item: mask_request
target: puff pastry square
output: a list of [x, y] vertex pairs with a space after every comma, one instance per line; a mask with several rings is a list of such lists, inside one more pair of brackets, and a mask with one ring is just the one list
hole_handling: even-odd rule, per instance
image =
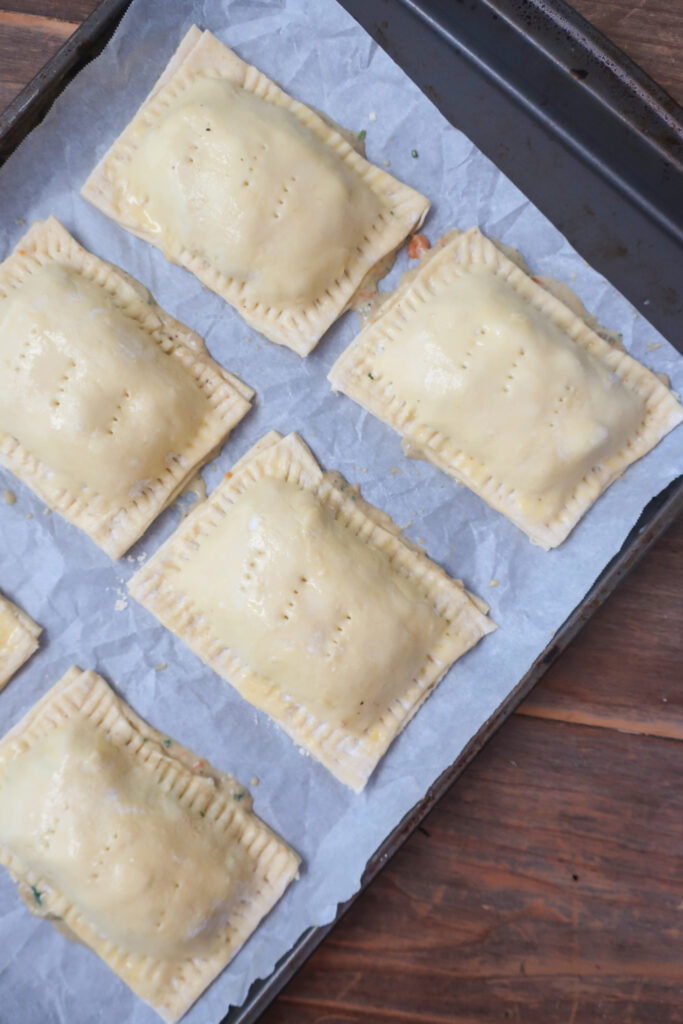
[[290, 97], [264, 74], [247, 64], [209, 32], [192, 27], [146, 101], [88, 178], [81, 194], [125, 228], [158, 247], [169, 260], [191, 270], [201, 282], [234, 306], [252, 327], [303, 356], [309, 353], [329, 326], [341, 315], [372, 270], [379, 274], [384, 261], [422, 221], [430, 205], [427, 199], [363, 158], [337, 128], [317, 112]]
[[601, 493], [633, 462], [644, 455], [683, 419], [683, 409], [657, 377], [616, 346], [612, 347], [474, 228], [464, 233], [450, 232], [399, 285], [332, 368], [329, 378], [335, 390], [340, 390], [399, 432], [411, 453], [430, 460], [504, 514], [540, 546], [549, 550], [562, 542]]
[[419, 551], [408, 545], [390, 519], [368, 504], [336, 474], [324, 474], [305, 444], [294, 434], [284, 438], [272, 431], [240, 460], [203, 506], [195, 510], [129, 584], [130, 593], [251, 703], [267, 712], [292, 738], [326, 766], [342, 782], [359, 792], [389, 745], [455, 661], [494, 628], [482, 604]]
[[296, 876], [300, 858], [252, 812], [249, 795], [231, 776], [217, 771], [194, 754], [151, 728], [118, 697], [99, 675], [73, 667], [0, 743], [0, 861], [9, 871], [30, 911], [51, 920], [61, 932], [89, 946], [137, 995], [149, 1003], [166, 1021], [177, 1021], [232, 958]]
[[184, 487], [190, 478], [214, 453], [249, 408], [252, 390], [211, 360], [200, 337], [163, 311], [138, 281], [83, 249], [55, 219], [35, 223], [0, 268], [0, 462], [55, 510], [86, 533], [113, 558], [119, 558]]
[[42, 630], [29, 616], [0, 593], [0, 690], [4, 687], [17, 670], [25, 663], [38, 647], [38, 640]]

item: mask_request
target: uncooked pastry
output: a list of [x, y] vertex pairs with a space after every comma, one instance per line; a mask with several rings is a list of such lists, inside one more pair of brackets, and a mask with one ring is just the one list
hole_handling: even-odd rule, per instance
[[284, 438], [272, 431], [241, 459], [203, 505], [198, 507], [129, 583], [130, 592], [249, 701], [272, 716], [296, 742], [321, 761], [337, 778], [359, 792], [385, 751], [453, 663], [494, 628], [482, 604], [418, 550], [408, 545], [390, 519], [368, 504], [336, 474], [324, 474], [305, 444], [294, 434]]
[[474, 228], [464, 233], [452, 232], [424, 257], [417, 271], [410, 271], [332, 368], [329, 377], [334, 389], [343, 392], [403, 435], [409, 454], [422, 456], [470, 488], [547, 550], [561, 543], [601, 493], [637, 459], [644, 455], [683, 419], [683, 410], [669, 389], [655, 376], [617, 346], [613, 347]]
[[253, 391], [211, 359], [199, 336], [161, 310], [146, 289], [127, 274], [83, 249], [55, 218], [35, 223], [0, 267], [0, 462], [66, 519], [82, 529], [113, 558], [120, 558], [211, 456], [248, 409]]
[[428, 200], [361, 156], [335, 126], [317, 112], [290, 97], [256, 68], [247, 64], [209, 32], [192, 27], [142, 107], [91, 174], [82, 190], [83, 196], [124, 227], [158, 247], [168, 259], [192, 271], [207, 286], [233, 305], [249, 324], [269, 338], [305, 356], [350, 303], [364, 281], [421, 223], [429, 207]]
[[249, 795], [232, 776], [222, 773], [139, 718], [97, 674], [72, 668], [0, 743], [0, 861], [9, 871], [30, 911], [53, 921], [60, 931], [90, 947], [135, 993], [150, 1004], [166, 1021], [177, 1021], [232, 958], [296, 876], [300, 858], [253, 813]]

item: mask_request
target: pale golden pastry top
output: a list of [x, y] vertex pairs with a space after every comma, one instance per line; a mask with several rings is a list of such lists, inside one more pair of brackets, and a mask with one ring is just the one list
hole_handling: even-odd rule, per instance
[[207, 953], [229, 918], [252, 871], [245, 848], [237, 844], [226, 846], [224, 838], [207, 827], [198, 813], [160, 789], [151, 771], [131, 771], [130, 756], [87, 720], [75, 718], [37, 740], [6, 766], [0, 788], [0, 839], [33, 873], [45, 878], [107, 938], [133, 952], [158, 958], [178, 960]]
[[0, 372], [13, 383], [4, 389], [0, 409], [0, 429], [12, 434], [51, 469], [53, 485], [78, 493], [87, 487], [110, 503], [124, 503], [133, 499], [173, 461], [181, 457], [188, 438], [197, 434], [211, 410], [199, 385], [178, 361], [170, 358], [143, 326], [128, 316], [101, 286], [67, 266], [51, 263], [40, 266], [0, 302]]
[[245, 298], [282, 308], [307, 307], [344, 273], [357, 244], [382, 211], [381, 201], [368, 184], [304, 125], [290, 109], [272, 103], [229, 81], [198, 76], [167, 108], [156, 125], [143, 131], [126, 170], [125, 190], [130, 216], [140, 231], [158, 236], [166, 256], [179, 246], [202, 255], [216, 270], [244, 285]]
[[621, 448], [637, 430], [644, 414], [644, 397], [622, 386], [608, 365], [574, 341], [503, 279], [483, 267], [473, 267], [416, 309], [403, 330], [387, 332], [387, 340], [379, 344], [373, 362], [377, 378], [415, 409], [415, 417], [445, 436], [457, 433], [459, 447], [483, 466], [505, 487], [515, 487], [517, 503], [525, 516], [540, 522], [556, 517], [591, 467]]
[[668, 388], [627, 354], [598, 336], [580, 317], [533, 280], [475, 228], [465, 233], [451, 232], [401, 282], [329, 372], [333, 388], [344, 392], [400, 432], [410, 452], [428, 459], [479, 494], [546, 549], [562, 541], [602, 491], [634, 461], [648, 451], [683, 418], [683, 410]]
[[445, 627], [427, 596], [410, 579], [397, 573], [387, 552], [368, 544], [336, 519], [331, 510], [312, 493], [291, 482], [265, 477], [240, 495], [224, 519], [203, 539], [194, 557], [181, 564], [174, 583], [203, 613], [213, 632], [222, 637], [238, 657], [266, 679], [273, 679], [289, 697], [331, 725], [362, 736], [391, 701], [402, 680], [410, 680], [419, 670], [426, 650], [433, 646]]
[[430, 205], [426, 198], [363, 158], [338, 127], [312, 109], [290, 97], [262, 73], [246, 63], [210, 33], [191, 28], [145, 103], [90, 175], [81, 194], [129, 230], [157, 246], [168, 259], [190, 269], [207, 286], [231, 303], [251, 326], [303, 356], [309, 352], [376, 268], [389, 269], [387, 259], [422, 221]]

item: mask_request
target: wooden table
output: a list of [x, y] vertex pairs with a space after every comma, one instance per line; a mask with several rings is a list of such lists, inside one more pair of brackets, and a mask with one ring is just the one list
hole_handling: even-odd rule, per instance
[[[550, 670], [532, 694], [446, 796], [262, 1018], [265, 1024], [337, 1024], [362, 1021], [393, 1024], [668, 1024], [683, 1022], [683, 747], [683, 525], [679, 521], [657, 545]], [[578, 8], [683, 103], [683, 0], [574, 0]], [[0, 107], [5, 106], [96, 5], [96, 0], [0, 0]]]

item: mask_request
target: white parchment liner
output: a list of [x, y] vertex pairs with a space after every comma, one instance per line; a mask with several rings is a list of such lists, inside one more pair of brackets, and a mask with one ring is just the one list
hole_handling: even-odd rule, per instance
[[[338, 469], [427, 548], [429, 555], [487, 600], [499, 630], [456, 665], [385, 758], [363, 795], [355, 796], [296, 748], [264, 715], [255, 711], [125, 594], [125, 583], [142, 557], [153, 552], [180, 520], [178, 505], [167, 511], [127, 558], [114, 565], [91, 541], [53, 514], [3, 470], [0, 485], [17, 493], [15, 506], [0, 504], [0, 586], [46, 628], [40, 651], [0, 696], [0, 733], [4, 733], [72, 663], [100, 671], [149, 722], [236, 774], [246, 784], [256, 775], [255, 808], [304, 858], [301, 877], [235, 960], [187, 1016], [188, 1024], [213, 1024], [244, 998], [253, 979], [265, 975], [308, 925], [326, 923], [357, 888], [367, 858], [510, 692], [619, 547], [645, 504], [683, 468], [683, 430], [679, 429], [615, 483], [558, 551], [545, 553], [482, 501], [435, 469], [402, 457], [398, 436], [345, 398], [331, 395], [325, 373], [357, 330], [357, 317], [346, 315], [306, 360], [253, 334], [234, 311], [182, 269], [169, 265], [157, 250], [123, 231], [79, 198], [79, 189], [95, 162], [129, 120], [192, 22], [209, 29], [297, 97], [323, 110], [346, 127], [366, 130], [368, 155], [434, 201], [425, 230], [433, 242], [445, 229], [475, 225], [523, 252], [534, 273], [553, 275], [571, 285], [601, 322], [622, 332], [626, 346], [642, 362], [668, 374], [675, 389], [683, 392], [683, 360], [608, 283], [588, 267], [546, 219], [462, 134], [458, 133], [334, 0], [263, 2], [244, 0], [135, 0], [110, 45], [66, 90], [47, 117], [0, 172], [1, 259], [34, 219], [56, 214], [83, 245], [137, 276], [165, 308], [203, 335], [213, 355], [258, 390], [258, 404], [203, 474], [210, 491], [235, 460], [269, 428], [300, 432], [325, 468]], [[159, 1018], [127, 990], [92, 953], [68, 942], [24, 910], [6, 873], [0, 876], [0, 1021], [15, 1024], [83, 1024], [100, 1021], [147, 1024]], [[384, 288], [395, 282], [408, 262], [404, 253]]]

